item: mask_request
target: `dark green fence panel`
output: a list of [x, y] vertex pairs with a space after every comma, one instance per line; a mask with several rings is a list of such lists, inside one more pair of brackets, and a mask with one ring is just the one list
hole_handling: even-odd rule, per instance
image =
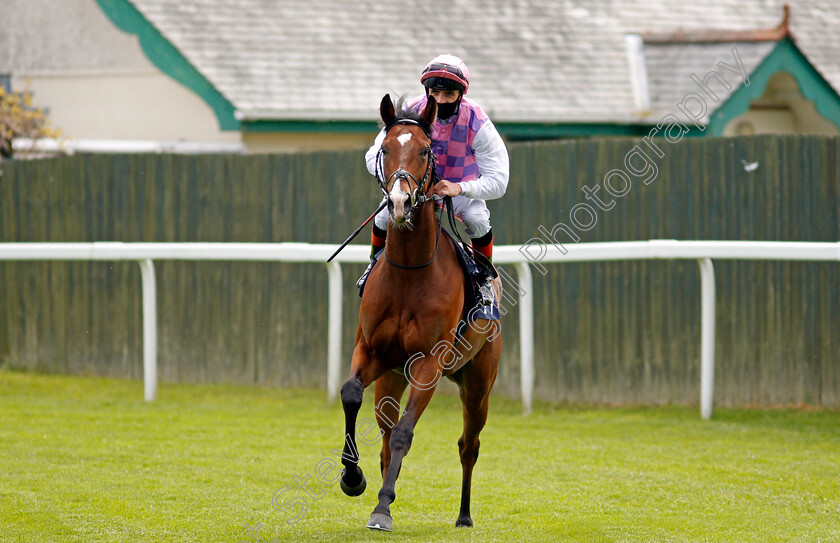
[[[764, 136], [732, 139], [654, 140], [662, 158], [639, 139], [580, 140], [511, 145], [511, 183], [505, 199], [490, 203], [496, 244], [522, 244], [535, 237], [544, 239], [561, 222], [583, 242], [657, 239], [835, 241], [840, 240], [840, 145], [836, 137]], [[360, 151], [290, 155], [216, 156], [135, 155], [83, 156], [5, 163], [0, 183], [0, 241], [210, 241], [339, 243], [376, 207], [379, 192], [364, 168]], [[534, 273], [537, 396], [552, 401], [655, 404], [699, 402], [699, 274], [693, 261], [552, 264]], [[279, 386], [324, 386], [327, 349], [327, 273], [322, 264], [158, 262], [159, 373], [165, 381], [252, 383]], [[716, 262], [717, 294], [716, 402], [721, 405], [840, 404], [840, 263]], [[29, 370], [142, 377], [140, 276], [134, 263], [7, 263], [0, 263], [0, 359]], [[504, 320], [504, 350], [497, 390], [515, 396], [519, 389], [518, 309], [511, 304]], [[602, 182], [607, 171], [627, 168], [624, 157], [637, 145], [653, 159], [658, 172], [648, 184], [632, 174], [622, 197], [609, 196]], [[345, 265], [344, 335], [345, 371], [348, 367], [360, 303], [353, 282], [364, 266]], [[566, 247], [575, 243], [568, 233], [556, 234]], [[586, 197], [596, 186], [601, 205]], [[368, 244], [367, 230], [356, 243]], [[593, 218], [578, 204], [590, 205]], [[638, 154], [630, 165], [641, 166]]]
[[[302, 241], [325, 243], [342, 239], [377, 205], [377, 192], [356, 153], [329, 153], [312, 155], [205, 156], [142, 155], [69, 157], [49, 160], [8, 163], [0, 185], [3, 241], [232, 241], [255, 242]], [[209, 262], [158, 262], [159, 368], [161, 379], [197, 382], [223, 381], [291, 386], [323, 386], [326, 361], [327, 274], [324, 265]], [[3, 342], [7, 347], [11, 365], [32, 370], [142, 377], [140, 277], [134, 263], [7, 263], [0, 264], [4, 309]], [[346, 286], [345, 351], [351, 352], [359, 299], [350, 286], [364, 266], [345, 265]]]
[[[623, 262], [549, 265], [545, 277], [535, 272], [537, 333], [536, 337], [537, 395], [546, 399], [606, 403], [699, 402], [699, 274], [694, 262]], [[649, 185], [636, 181], [609, 211], [596, 209], [598, 222], [588, 231], [574, 230], [583, 242], [655, 239], [837, 241], [840, 237], [838, 222], [838, 138], [768, 136], [755, 138], [687, 140], [674, 144], [658, 143], [665, 156], [657, 160], [659, 174]], [[840, 321], [840, 265], [832, 263], [715, 262], [718, 282], [716, 400], [723, 405], [811, 403], [838, 405], [840, 350], [835, 339]], [[504, 201], [490, 203], [498, 244], [520, 244], [534, 237], [548, 238], [539, 228], [550, 231], [557, 223], [571, 224], [569, 213], [574, 205], [588, 201], [581, 188], [599, 185], [607, 171], [624, 167], [624, 157], [639, 140], [618, 140], [523, 144], [512, 149], [512, 181]], [[516, 319], [506, 319], [505, 361], [517, 360]], [[512, 394], [517, 390], [518, 367], [511, 364], [502, 368], [501, 388]], [[609, 205], [603, 186], [598, 193]]]

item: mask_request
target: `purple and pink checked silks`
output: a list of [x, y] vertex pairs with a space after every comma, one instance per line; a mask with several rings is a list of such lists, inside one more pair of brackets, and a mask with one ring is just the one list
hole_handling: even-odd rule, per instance
[[[443, 122], [439, 119], [435, 120], [432, 129], [432, 149], [436, 156], [436, 169], [440, 178], [452, 182], [464, 182], [473, 180], [478, 177], [479, 171], [472, 145], [473, 140], [477, 132], [489, 118], [479, 106], [465, 97], [462, 97], [458, 115]], [[427, 96], [419, 96], [411, 101], [409, 108], [415, 111], [422, 111], [426, 104]]]

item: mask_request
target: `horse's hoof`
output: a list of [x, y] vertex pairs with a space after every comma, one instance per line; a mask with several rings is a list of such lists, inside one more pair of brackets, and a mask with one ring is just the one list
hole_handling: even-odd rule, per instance
[[361, 474], [361, 480], [357, 486], [351, 487], [345, 483], [345, 477], [346, 469], [343, 469], [341, 475], [340, 482], [340, 486], [343, 492], [347, 495], [353, 497], [361, 495], [365, 491], [366, 487], [366, 478], [359, 468], [359, 471]]
[[456, 521], [455, 526], [458, 527], [471, 527], [473, 526], [473, 522], [471, 518], [468, 516], [464, 516], [466, 517], [459, 517]]
[[392, 518], [388, 515], [381, 513], [373, 513], [370, 518], [366, 526], [368, 528], [374, 530], [388, 531], [388, 532], [392, 531]]

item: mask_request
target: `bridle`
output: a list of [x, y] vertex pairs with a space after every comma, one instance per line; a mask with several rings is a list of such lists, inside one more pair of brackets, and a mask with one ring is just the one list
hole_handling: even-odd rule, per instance
[[[387, 187], [392, 181], [397, 182], [404, 180], [412, 180], [417, 187], [410, 193], [411, 203], [411, 211], [423, 205], [432, 198], [425, 194], [426, 184], [430, 182], [433, 187], [438, 180], [435, 164], [436, 160], [435, 154], [428, 148], [428, 158], [427, 167], [421, 182], [414, 175], [407, 171], [401, 168], [396, 169], [385, 181], [382, 163], [383, 150], [381, 146], [377, 153], [376, 160], [376, 179], [382, 191], [387, 198], [389, 194]], [[412, 119], [398, 119], [386, 128], [386, 133], [396, 125], [401, 124], [415, 125], [421, 128], [428, 137], [425, 127], [417, 121]]]
[[[406, 170], [399, 168], [392, 173], [385, 181], [382, 157], [384, 148], [380, 147], [376, 157], [376, 179], [385, 197], [389, 197], [387, 186], [392, 182], [399, 182], [403, 180], [412, 180], [417, 187], [410, 193], [412, 211], [422, 206], [429, 201], [434, 200], [435, 196], [426, 196], [425, 191], [427, 183], [431, 183], [431, 187], [435, 185], [439, 179], [435, 166], [436, 157], [431, 148], [427, 146], [428, 156], [427, 166], [422, 180], [418, 181], [416, 177]], [[404, 265], [394, 262], [383, 252], [384, 259], [390, 264], [401, 269], [418, 269], [427, 267], [435, 260], [439, 244], [442, 226], [439, 225], [434, 252], [430, 260], [424, 264], [416, 265]], [[431, 141], [430, 135], [422, 124], [413, 119], [406, 118], [397, 120], [386, 127], [386, 133], [396, 125], [401, 124], [415, 125], [421, 128]]]

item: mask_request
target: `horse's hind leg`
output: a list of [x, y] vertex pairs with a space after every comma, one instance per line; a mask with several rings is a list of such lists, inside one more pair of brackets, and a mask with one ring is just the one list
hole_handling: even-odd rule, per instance
[[490, 391], [496, 378], [498, 355], [493, 358], [494, 345], [487, 344], [475, 359], [460, 370], [456, 379], [458, 383], [463, 407], [463, 416], [464, 426], [463, 433], [458, 442], [462, 471], [462, 490], [459, 516], [456, 522], [456, 527], [472, 527], [473, 523], [470, 514], [470, 501], [472, 473], [479, 454], [480, 441], [478, 437], [486, 422], [489, 408]]

